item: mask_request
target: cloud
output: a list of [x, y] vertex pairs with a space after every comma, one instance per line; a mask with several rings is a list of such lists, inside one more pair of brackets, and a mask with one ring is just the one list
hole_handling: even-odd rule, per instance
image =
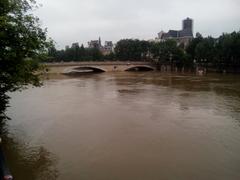
[[208, 35], [217, 36], [224, 32], [230, 32], [234, 30], [239, 30], [240, 14], [239, 10], [240, 6], [239, 0], [200, 0], [117, 0], [50, 0], [40, 0], [36, 1], [44, 6], [37, 11], [35, 15], [39, 16], [42, 21], [43, 26], [48, 28], [49, 34], [57, 43], [60, 49], [64, 47], [64, 46], [73, 42], [78, 42], [86, 44], [90, 39], [97, 39], [100, 35], [103, 40], [110, 40], [117, 41], [122, 38], [131, 38], [150, 39], [155, 37], [160, 30], [177, 29], [181, 29], [181, 22], [183, 18], [190, 17], [194, 19], [195, 32], [199, 32], [206, 36]]

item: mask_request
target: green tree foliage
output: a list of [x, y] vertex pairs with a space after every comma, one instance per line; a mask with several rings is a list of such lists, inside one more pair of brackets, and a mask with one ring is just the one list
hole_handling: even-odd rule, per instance
[[78, 44], [79, 43], [74, 43], [70, 48], [68, 47], [64, 50], [55, 51], [55, 48], [53, 47], [49, 48], [48, 53], [48, 59], [45, 60], [48, 62], [58, 62], [65, 61], [63, 62], [78, 61], [99, 61], [103, 60], [103, 56], [100, 50], [96, 48], [84, 48], [84, 46], [82, 44], [80, 48]]
[[236, 72], [240, 70], [240, 32], [233, 32], [233, 33], [221, 35], [219, 38], [214, 38], [210, 37], [204, 38], [200, 36], [198, 36], [194, 39], [191, 42], [187, 48], [186, 51], [189, 55], [192, 60], [196, 60], [196, 62], [202, 66], [206, 67], [210, 67], [214, 68], [218, 70], [231, 69], [231, 71]]
[[48, 45], [49, 45], [46, 41], [46, 30], [40, 29], [39, 19], [35, 17], [30, 13], [32, 9], [36, 7], [35, 2], [31, 0], [1, 0], [0, 3], [0, 115], [4, 112], [8, 101], [8, 97], [6, 93], [20, 89], [30, 84], [37, 86], [40, 85], [38, 76], [35, 72], [39, 69], [39, 65], [36, 60], [39, 60], [44, 57], [42, 55]]
[[152, 42], [150, 51], [154, 60], [157, 64], [176, 64], [179, 66], [183, 66], [185, 62], [185, 54], [183, 50], [178, 46], [177, 45], [176, 41], [172, 40], [168, 40], [164, 42], [154, 43], [153, 44]]
[[89, 60], [98, 61], [102, 60], [102, 54], [99, 49], [95, 48], [91, 48], [86, 50], [86, 56], [87, 54], [86, 59]]
[[177, 64], [177, 66], [182, 66], [188, 64], [189, 64], [187, 57], [183, 49], [177, 45], [176, 41], [172, 40], [168, 40], [163, 42], [158, 42], [160, 43], [153, 42], [151, 43], [147, 41], [134, 40], [130, 39], [123, 39], [125, 40], [120, 40], [117, 44], [115, 49], [116, 57], [119, 60], [133, 60], [137, 61], [146, 60], [154, 60], [154, 61], [157, 65], [164, 64]]
[[216, 45], [216, 41], [215, 39], [211, 37], [208, 37], [204, 39], [197, 44], [195, 48], [195, 60], [196, 58], [197, 62], [201, 63], [202, 62], [206, 63], [213, 62], [216, 57], [216, 52], [217, 54], [215, 46]]
[[120, 60], [134, 60], [138, 61], [141, 60], [145, 60], [149, 51], [150, 45], [150, 43], [146, 41], [135, 40], [129, 39], [126, 39], [118, 41], [116, 46], [115, 49], [116, 58]]
[[239, 66], [240, 64], [240, 31], [238, 32], [234, 32], [230, 34], [224, 34], [221, 36], [219, 38], [217, 42], [216, 47], [218, 51], [219, 62], [228, 65], [234, 65]]
[[188, 46], [187, 45], [186, 51], [190, 58], [193, 59], [195, 58], [195, 51], [196, 47], [199, 43], [203, 41], [203, 38], [201, 34], [199, 33], [196, 34], [196, 38], [194, 38]]
[[208, 38], [203, 38], [201, 34], [197, 33], [195, 38], [191, 41], [189, 45], [185, 48], [184, 44], [179, 44], [174, 40], [167, 40], [163, 42], [155, 43], [157, 42], [151, 42], [134, 39], [124, 39], [117, 42], [114, 52], [109, 55], [102, 55], [100, 49], [94, 49], [84, 48], [83, 45], [80, 47], [75, 45], [71, 47], [64, 50], [57, 51], [53, 48], [49, 49], [49, 56], [52, 57], [47, 60], [50, 61], [87, 61], [89, 60], [94, 61], [109, 60], [132, 61], [137, 61], [152, 60], [159, 65], [162, 64], [172, 64], [178, 67], [182, 67], [191, 68], [195, 66], [195, 62], [199, 65], [207, 67], [212, 67], [216, 69], [223, 69], [226, 67], [231, 67], [240, 70], [240, 50], [240, 32], [234, 32], [230, 34], [224, 34], [218, 38], [206, 37]]
[[104, 56], [104, 60], [111, 61], [116, 60], [115, 54], [112, 52], [109, 54]]

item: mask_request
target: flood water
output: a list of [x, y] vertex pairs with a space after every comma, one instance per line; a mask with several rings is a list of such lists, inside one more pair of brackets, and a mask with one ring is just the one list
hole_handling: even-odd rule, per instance
[[163, 74], [155, 72], [125, 72], [123, 73], [112, 73], [92, 74], [70, 77], [51, 77], [44, 81], [44, 86], [40, 88], [32, 88], [11, 94], [12, 99], [7, 114], [12, 120], [8, 121], [7, 128], [9, 134], [5, 143], [5, 151], [11, 171], [16, 179], [26, 180], [30, 179], [49, 180], [53, 179], [64, 180], [76, 179], [81, 180], [211, 180], [240, 180], [240, 76], [234, 75], [214, 75], [201, 76], [174, 74]]

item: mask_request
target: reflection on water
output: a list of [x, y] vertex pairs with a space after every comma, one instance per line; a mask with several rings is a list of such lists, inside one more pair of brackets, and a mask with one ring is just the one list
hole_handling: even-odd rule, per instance
[[240, 81], [239, 76], [225, 75], [214, 75], [202, 76], [161, 74], [154, 72], [125, 72], [117, 73], [90, 74], [72, 77], [64, 76], [51, 76], [46, 79], [42, 88], [32, 88], [19, 93], [13, 93], [8, 115], [13, 119], [7, 123], [9, 135], [5, 145], [8, 156], [10, 167], [19, 179], [45, 179], [57, 179], [61, 180], [78, 179], [104, 180], [108, 179], [121, 180], [141, 179], [145, 180], [154, 179], [173, 179], [184, 180], [188, 179], [235, 180], [240, 179]]
[[10, 137], [6, 130], [5, 133], [1, 134], [1, 136], [3, 140], [2, 144], [3, 150], [7, 160], [8, 165], [15, 179], [30, 180], [56, 180], [58, 176], [58, 172], [56, 168], [56, 158], [42, 146], [36, 147], [38, 146], [35, 147], [31, 144], [27, 144], [27, 142], [22, 142], [16, 140], [19, 138]]

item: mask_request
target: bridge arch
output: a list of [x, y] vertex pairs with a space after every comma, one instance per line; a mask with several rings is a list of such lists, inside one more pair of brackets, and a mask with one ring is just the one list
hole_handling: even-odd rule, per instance
[[76, 66], [74, 67], [70, 67], [63, 70], [63, 74], [79, 73], [98, 73], [105, 72], [108, 71], [100, 67], [90, 66], [80, 66], [76, 67]]
[[146, 65], [135, 65], [137, 66], [133, 66], [129, 67], [123, 71], [154, 71], [155, 69], [156, 68]]

